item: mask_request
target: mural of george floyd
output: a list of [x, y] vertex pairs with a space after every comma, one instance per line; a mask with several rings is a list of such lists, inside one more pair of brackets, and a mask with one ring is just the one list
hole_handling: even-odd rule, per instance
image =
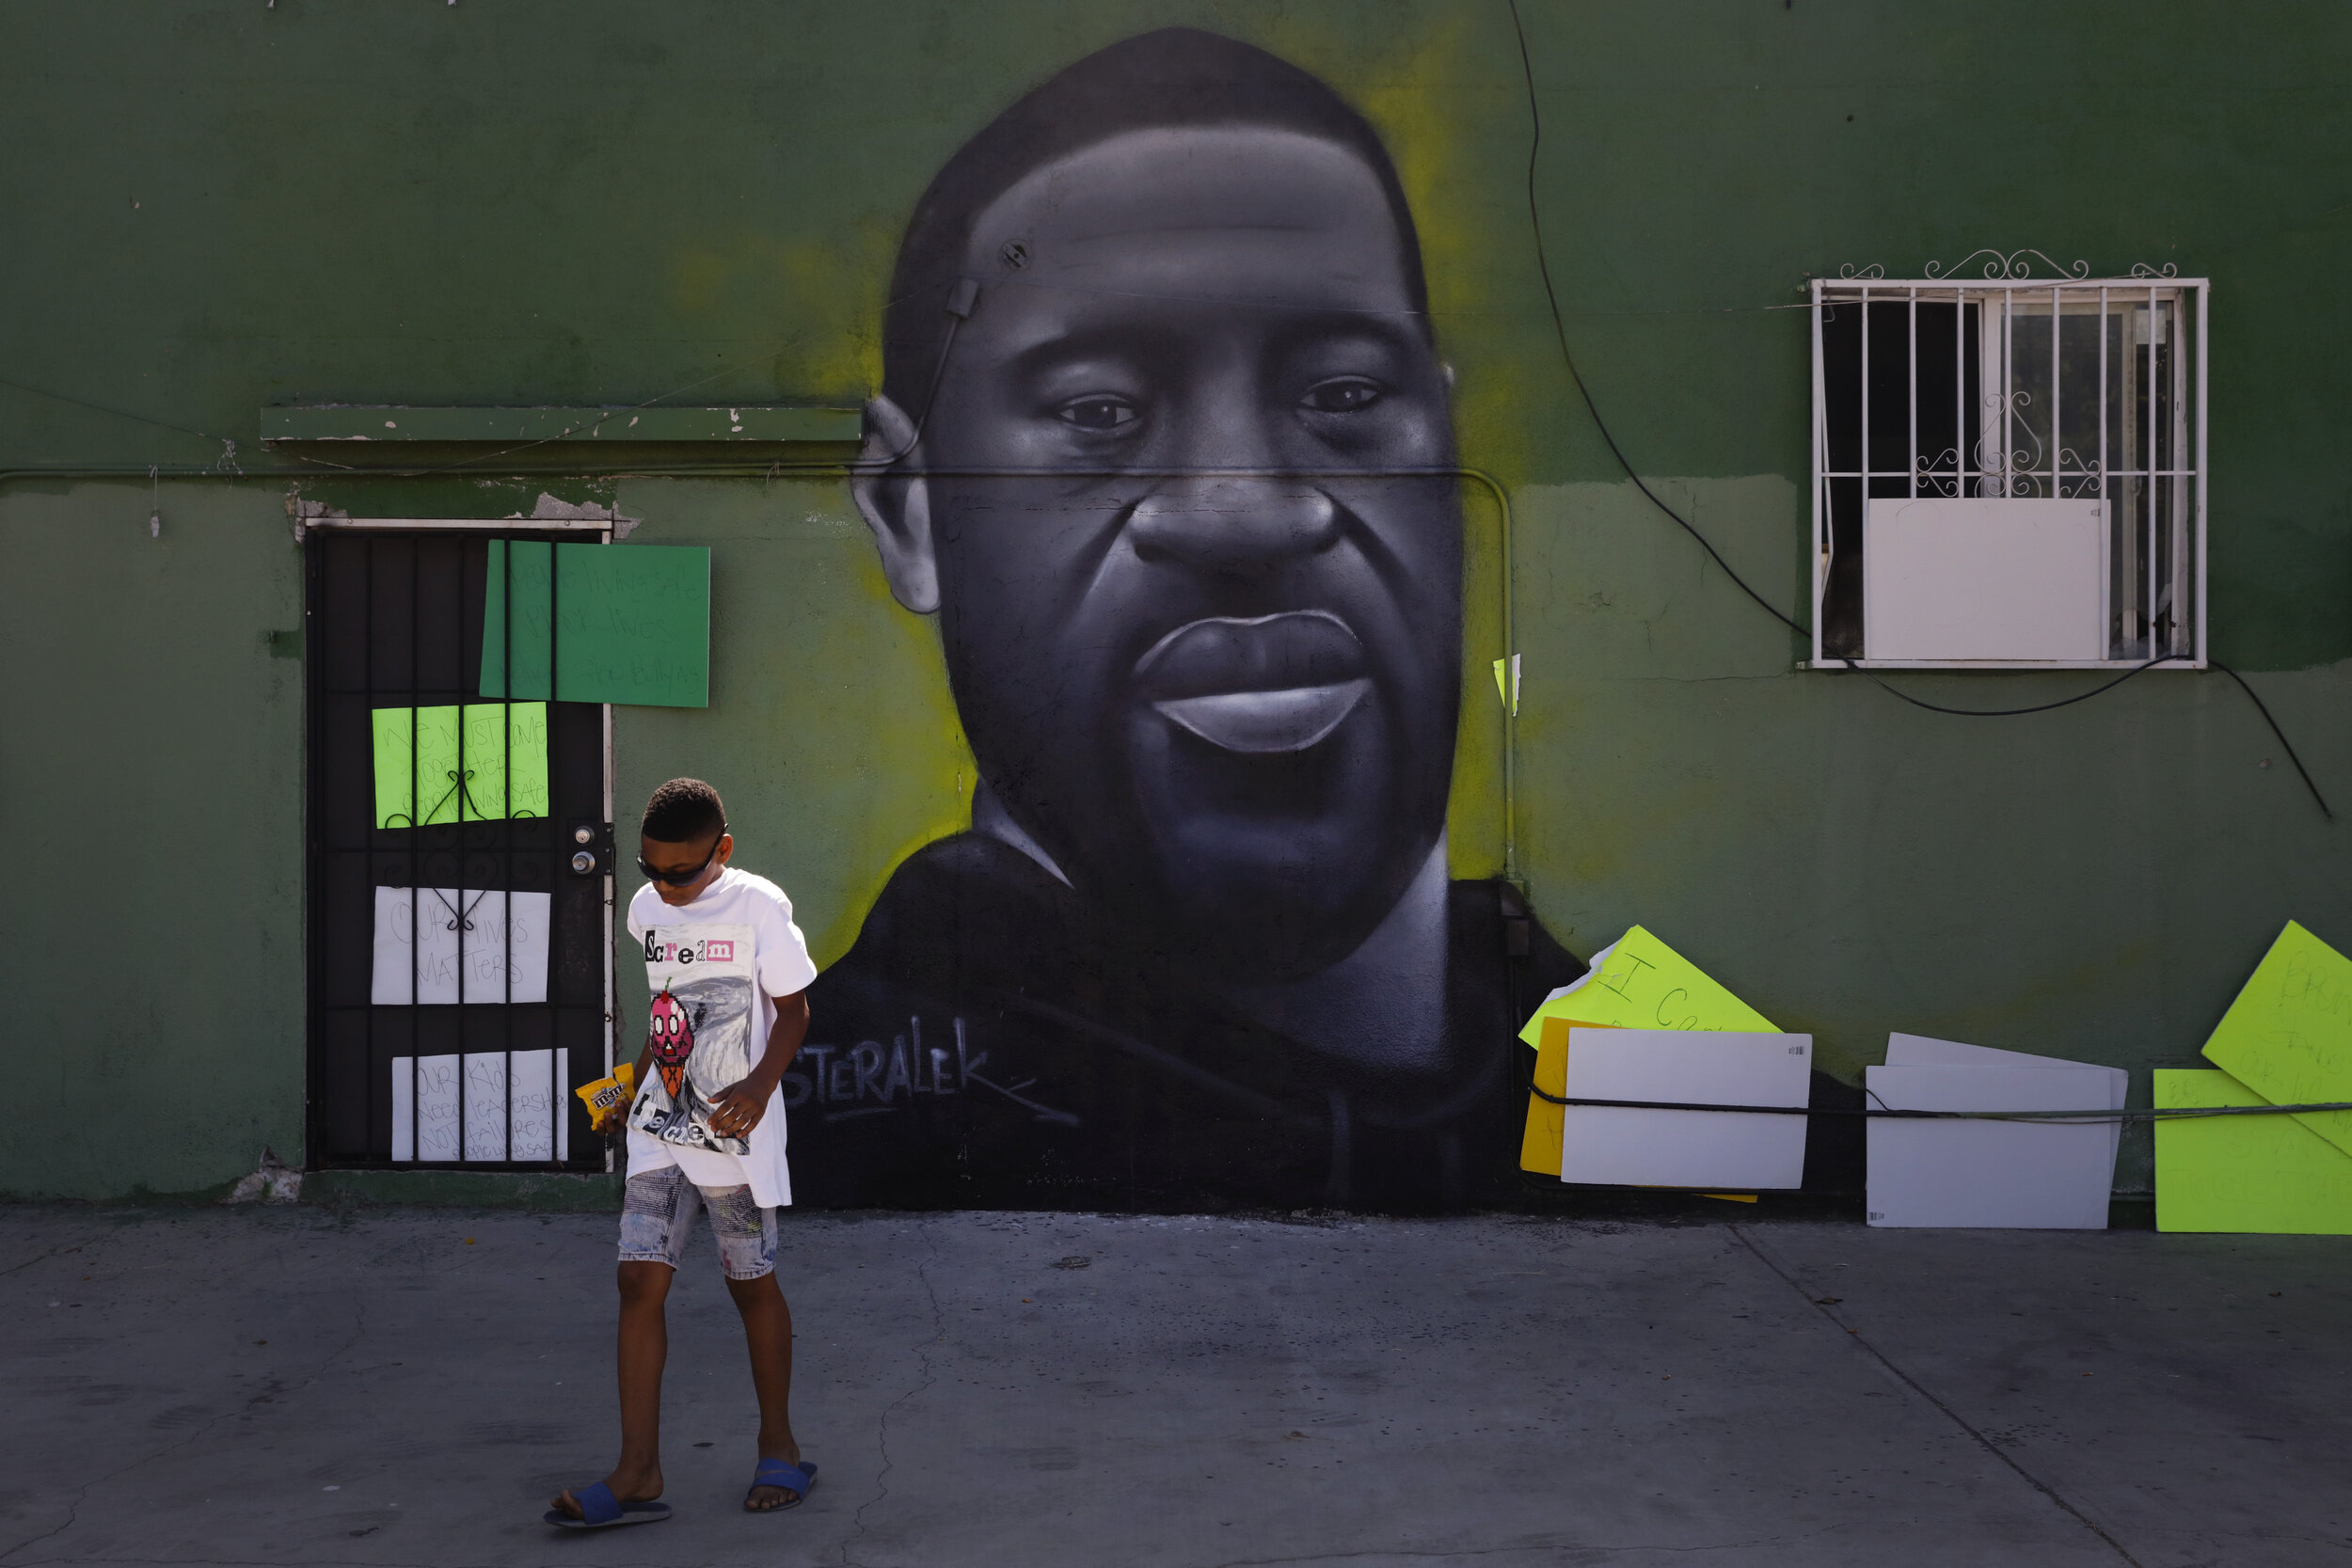
[[[315, 797], [303, 513], [457, 521], [617, 514], [619, 540], [710, 549], [709, 705], [612, 707], [610, 772], [625, 901], [637, 806], [663, 778], [701, 776], [725, 794], [737, 863], [786, 888], [818, 964], [808, 1042], [784, 1082], [795, 1196], [803, 1206], [1448, 1212], [1573, 1201], [1519, 1164], [1531, 1011], [1638, 922], [1813, 1047], [1815, 1106], [1850, 1110], [1892, 1029], [2132, 1069], [2190, 1056], [2284, 919], [2352, 941], [2352, 859], [2262, 716], [2220, 673], [2155, 668], [2090, 701], [2004, 719], [1907, 705], [1852, 669], [1809, 667], [1814, 586], [1811, 278], [1939, 277], [1982, 249], [2092, 277], [2210, 277], [2211, 652], [2257, 689], [2323, 792], [2351, 800], [2351, 527], [2331, 432], [2350, 417], [2335, 275], [2352, 133], [2326, 105], [2352, 20], [2313, 4], [2216, 38], [2188, 5], [1693, 3], [1626, 8], [1415, 0], [720, 8], [598, 0], [337, 11], [296, 3], [183, 7], [164, 28], [109, 4], [8, 17], [7, 198], [29, 237], [0, 260], [0, 642], [20, 676], [0, 753], [0, 804], [59, 873], [0, 918], [11, 1005], [27, 1036], [79, 1042], [25, 1066], [33, 1094], [100, 1085], [130, 1134], [98, 1149], [0, 1140], [0, 1193], [95, 1197], [211, 1191], [258, 1164], [370, 1164], [317, 1146]], [[283, 409], [603, 410], [595, 436], [262, 438], [257, 414]], [[2110, 671], [1870, 672], [1945, 708], [2032, 708], [2090, 691]], [[58, 930], [110, 931], [135, 958], [103, 989], [43, 982]], [[1858, 1121], [1814, 1117], [1808, 1188], [1859, 1187]], [[741, 439], [744, 409], [838, 410], [834, 441]], [[624, 936], [608, 984], [622, 1057], [648, 1001]], [[720, 438], [632, 436], [624, 417], [718, 408]], [[2148, 1189], [2145, 1132], [2130, 1132], [2118, 1187]]]
[[1323, 82], [1257, 48], [1195, 29], [1127, 39], [1071, 65], [1005, 111], [949, 159], [910, 218], [894, 276], [868, 451], [892, 464], [855, 486], [898, 604], [937, 618], [951, 689], [977, 762], [973, 827], [902, 862], [811, 1000], [819, 1026], [793, 1126], [818, 1192], [839, 1200], [1023, 1202], [1444, 1204], [1500, 1195], [1510, 1169], [1516, 1005], [1581, 970], [1546, 936], [1508, 955], [1498, 883], [1449, 879], [1444, 842], [1461, 673], [1462, 522], [1447, 389], [1411, 211], [1379, 136]]

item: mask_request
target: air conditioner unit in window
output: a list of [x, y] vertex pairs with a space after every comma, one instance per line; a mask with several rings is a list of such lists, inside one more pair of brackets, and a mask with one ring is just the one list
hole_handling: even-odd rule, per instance
[[2197, 669], [2205, 663], [2205, 280], [2158, 277], [2027, 278], [2016, 258], [1999, 258], [1982, 280], [1848, 277], [1814, 281], [1814, 663], [1954, 668], [2130, 667], [2159, 660]]

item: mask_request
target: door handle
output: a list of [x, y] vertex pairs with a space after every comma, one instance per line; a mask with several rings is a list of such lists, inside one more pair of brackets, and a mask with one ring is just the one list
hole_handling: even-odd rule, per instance
[[613, 827], [609, 823], [582, 821], [575, 823], [571, 830], [571, 837], [576, 847], [570, 858], [570, 868], [576, 876], [588, 877], [609, 873], [613, 869], [614, 850]]

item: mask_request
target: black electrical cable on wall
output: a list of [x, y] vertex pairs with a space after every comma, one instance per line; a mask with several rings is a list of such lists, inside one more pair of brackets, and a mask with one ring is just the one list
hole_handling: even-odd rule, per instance
[[1537, 188], [1538, 163], [1542, 135], [1541, 119], [1527, 40], [1517, 0], [1508, 0], [1522, 65], [1531, 125], [1531, 136], [1525, 176], [1526, 196], [1537, 264], [1562, 358], [1597, 430], [1620, 468], [1650, 502], [1689, 534], [1737, 587], [1764, 610], [1799, 636], [1810, 639], [1810, 630], [1773, 605], [1741, 577], [1698, 530], [1655, 492], [1629, 460], [1603, 420], [1591, 392], [1574, 363], [1546, 253]]
[[[1507, 0], [1521, 62], [1532, 131], [1525, 174], [1526, 197], [1536, 261], [1563, 362], [1609, 452], [1632, 483], [1659, 511], [1687, 532], [1746, 596], [1798, 636], [1810, 640], [1812, 632], [1771, 602], [1731, 567], [1704, 533], [1655, 492], [1628, 458], [1610, 430], [1574, 360], [1546, 253], [1537, 182], [1542, 133], [1540, 109], [1526, 34], [1517, 0]], [[1889, 694], [1922, 710], [1960, 717], [2011, 717], [2050, 711], [2102, 695], [2156, 665], [2181, 661], [2185, 656], [2166, 656], [2151, 659], [2090, 690], [2052, 702], [2013, 708], [1978, 709], [1946, 706], [1905, 693], [1848, 657], [1841, 661]], [[2294, 766], [2326, 820], [2333, 822], [2333, 814], [2295, 748], [2262, 699], [2236, 671], [2208, 657], [2208, 667], [2229, 676], [2253, 705]]]

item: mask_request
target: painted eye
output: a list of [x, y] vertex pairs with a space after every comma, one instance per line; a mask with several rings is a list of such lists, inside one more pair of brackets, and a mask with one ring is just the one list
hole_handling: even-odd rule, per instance
[[1110, 432], [1122, 429], [1139, 418], [1139, 411], [1135, 404], [1121, 398], [1097, 395], [1079, 399], [1064, 404], [1057, 410], [1057, 417], [1065, 422], [1084, 430], [1098, 432]]
[[1363, 377], [1340, 377], [1320, 383], [1310, 388], [1302, 402], [1305, 406], [1317, 412], [1343, 413], [1358, 412], [1369, 407], [1383, 397], [1386, 389], [1376, 383]]

